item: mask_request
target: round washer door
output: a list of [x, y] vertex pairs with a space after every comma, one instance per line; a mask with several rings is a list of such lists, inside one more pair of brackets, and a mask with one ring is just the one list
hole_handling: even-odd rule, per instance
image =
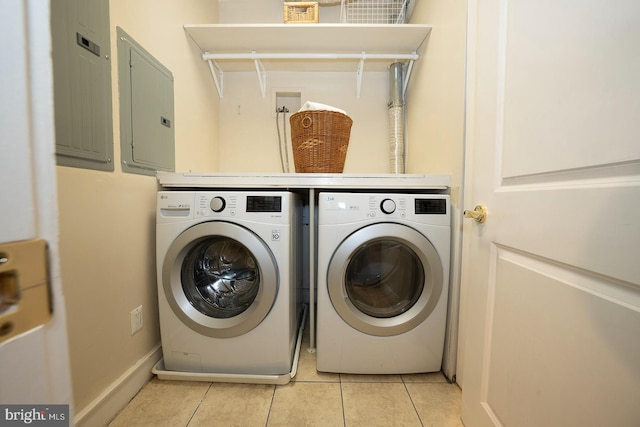
[[204, 335], [219, 338], [231, 338], [247, 333], [263, 321], [268, 314], [276, 299], [278, 288], [278, 272], [276, 262], [269, 248], [259, 236], [237, 224], [221, 221], [214, 221], [198, 224], [186, 230], [175, 239], [167, 251], [162, 270], [163, 287], [167, 300], [173, 311], [188, 327]]
[[437, 304], [443, 289], [443, 273], [441, 259], [431, 242], [423, 235], [414, 229], [404, 225], [393, 223], [379, 223], [362, 228], [347, 237], [334, 252], [328, 267], [328, 290], [331, 301], [336, 311], [347, 324], [364, 333], [377, 336], [389, 336], [401, 334], [414, 328], [427, 319]]

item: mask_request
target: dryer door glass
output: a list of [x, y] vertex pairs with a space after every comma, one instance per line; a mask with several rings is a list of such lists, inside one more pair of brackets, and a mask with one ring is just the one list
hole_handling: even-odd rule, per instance
[[423, 291], [425, 280], [425, 276], [422, 263], [413, 250], [398, 241], [388, 240], [380, 240], [362, 245], [355, 253], [347, 267], [345, 277], [345, 289], [352, 304], [360, 311], [370, 316], [380, 318], [387, 318], [399, 315], [407, 311], [417, 302]]
[[335, 250], [328, 265], [326, 283], [330, 299], [335, 310], [344, 321], [357, 330], [374, 336], [391, 336], [407, 332], [420, 324], [432, 313], [440, 298], [443, 288], [443, 272], [442, 263], [434, 246], [425, 236], [409, 226], [391, 223], [379, 223], [364, 227], [354, 232], [342, 241]]
[[183, 261], [181, 272], [181, 281], [184, 292], [193, 307], [205, 315], [215, 318], [229, 318], [240, 314], [249, 308], [254, 301], [260, 288], [260, 272], [256, 260], [248, 249], [238, 241], [226, 237], [214, 236], [204, 240], [190, 249]]

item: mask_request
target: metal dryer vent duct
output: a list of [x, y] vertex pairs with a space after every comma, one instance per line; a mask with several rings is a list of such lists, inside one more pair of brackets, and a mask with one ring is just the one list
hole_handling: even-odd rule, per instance
[[403, 85], [403, 63], [397, 62], [390, 65], [389, 70], [390, 72], [389, 76], [390, 98], [388, 103], [389, 111], [389, 137], [390, 151], [389, 155], [390, 163], [390, 173], [399, 174], [405, 173], [404, 126], [404, 108]]

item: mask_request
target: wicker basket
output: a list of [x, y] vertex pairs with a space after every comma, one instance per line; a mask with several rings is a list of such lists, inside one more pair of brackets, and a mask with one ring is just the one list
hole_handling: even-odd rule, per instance
[[296, 172], [307, 173], [342, 173], [346, 157], [353, 120], [347, 115], [337, 112], [325, 110], [310, 110], [296, 113], [290, 116], [292, 148]]
[[318, 6], [318, 2], [284, 2], [284, 23], [294, 23], [301, 24], [318, 23], [319, 19]]

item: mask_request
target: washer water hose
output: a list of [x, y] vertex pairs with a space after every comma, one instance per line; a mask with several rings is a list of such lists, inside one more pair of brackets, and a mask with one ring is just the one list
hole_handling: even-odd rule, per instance
[[[288, 173], [290, 170], [287, 142], [286, 131], [286, 115], [289, 111], [287, 107], [281, 107], [276, 110], [276, 125], [278, 136], [279, 149], [281, 165], [283, 173]], [[278, 120], [281, 113], [283, 114], [282, 127], [283, 127], [284, 141], [281, 135], [280, 128]]]

